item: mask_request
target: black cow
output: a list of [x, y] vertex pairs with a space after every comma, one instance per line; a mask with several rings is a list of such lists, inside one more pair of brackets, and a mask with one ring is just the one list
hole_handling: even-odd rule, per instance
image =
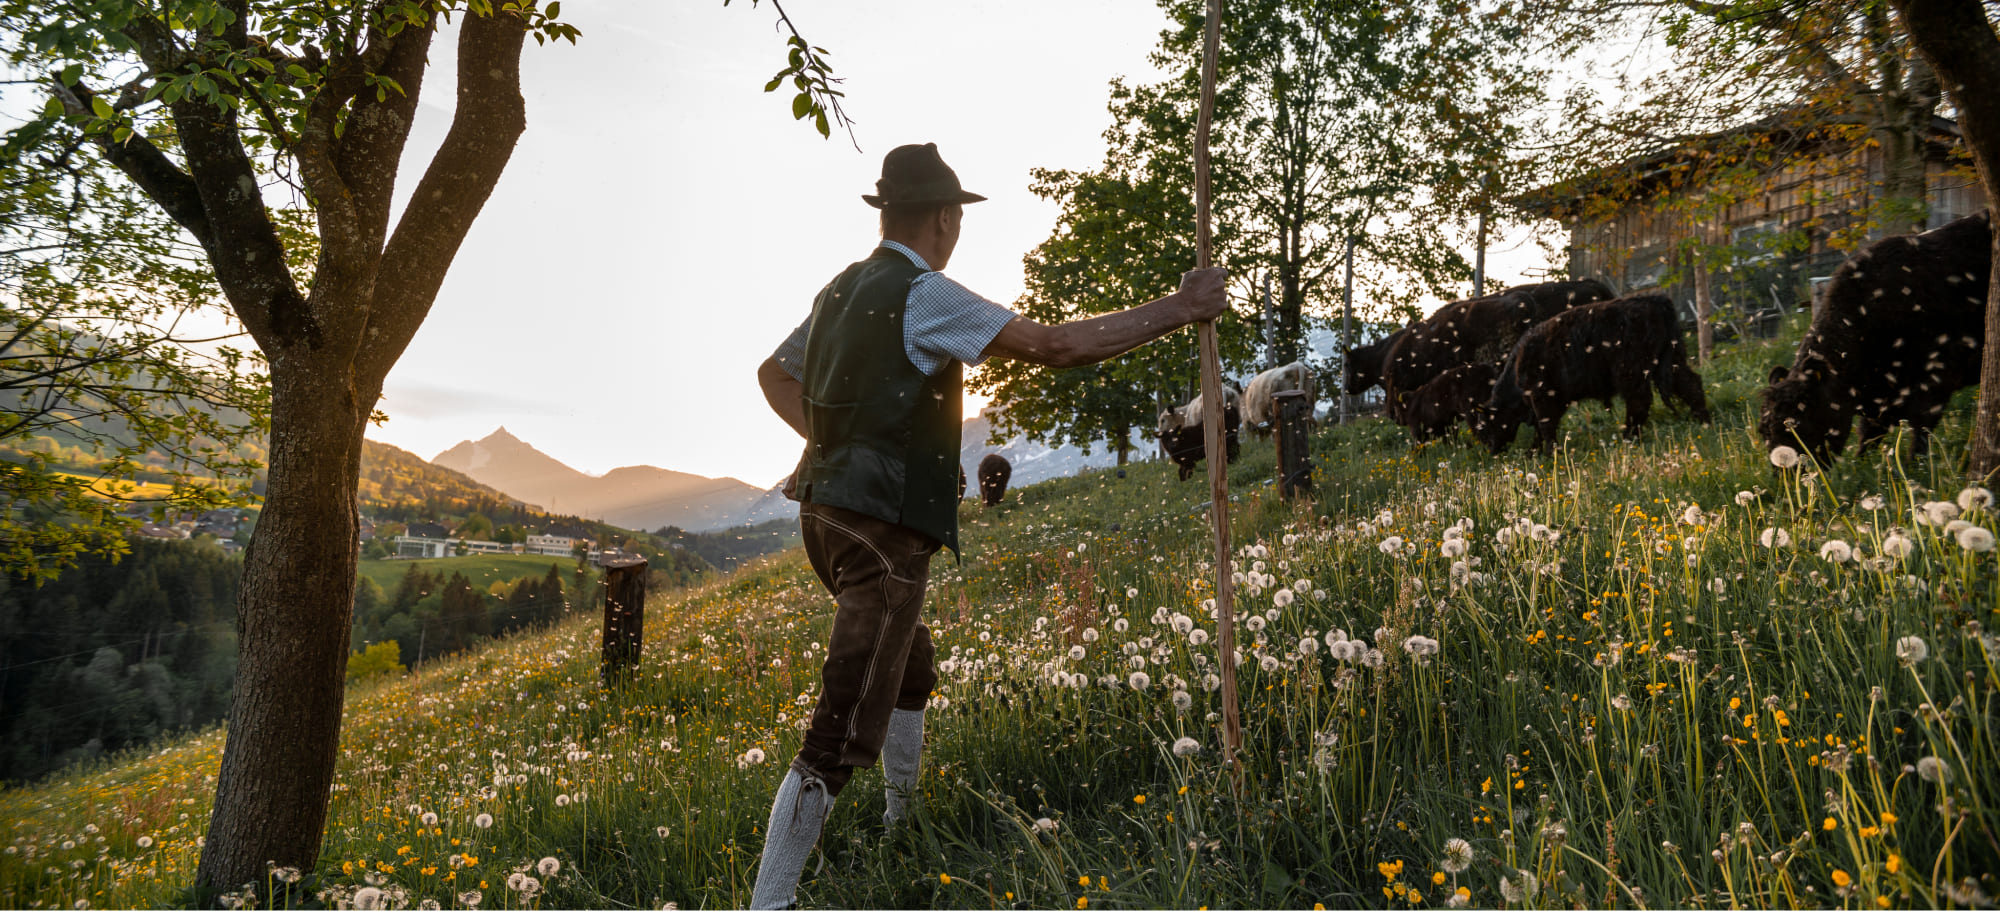
[[1408, 426], [1414, 439], [1419, 442], [1444, 436], [1461, 419], [1467, 420], [1476, 435], [1484, 417], [1484, 408], [1490, 397], [1499, 372], [1499, 365], [1483, 363], [1452, 368], [1428, 382], [1413, 395], [1408, 404]]
[[1575, 306], [1608, 299], [1614, 296], [1603, 283], [1593, 280], [1531, 284], [1492, 295], [1447, 303], [1387, 349], [1381, 375], [1386, 394], [1385, 405], [1391, 420], [1406, 424], [1408, 399], [1425, 383], [1453, 367], [1476, 363], [1497, 363], [1504, 359], [1525, 330]]
[[1391, 347], [1411, 332], [1414, 325], [1405, 327], [1371, 344], [1348, 349], [1346, 353], [1344, 387], [1347, 394], [1357, 395], [1382, 382], [1384, 362]]
[[[1159, 440], [1162, 453], [1179, 466], [1179, 479], [1184, 481], [1193, 475], [1193, 466], [1205, 460], [1204, 422], [1207, 416], [1202, 413], [1202, 397], [1198, 395], [1186, 405], [1172, 409], [1163, 409], [1159, 416]], [[1234, 463], [1240, 453], [1239, 431], [1241, 424], [1240, 392], [1224, 386], [1224, 421], [1226, 462]]]
[[1006, 458], [997, 453], [989, 453], [983, 457], [977, 467], [978, 481], [984, 506], [991, 507], [998, 505], [1005, 494], [1011, 475], [1011, 465]]
[[1476, 435], [1496, 454], [1505, 450], [1524, 421], [1534, 420], [1537, 448], [1553, 446], [1562, 417], [1571, 403], [1592, 399], [1624, 398], [1626, 405], [1625, 436], [1636, 436], [1649, 418], [1654, 388], [1665, 400], [1679, 399], [1705, 424], [1710, 418], [1699, 376], [1689, 366], [1675, 306], [1665, 295], [1644, 294], [1572, 308], [1524, 332], [1502, 366], [1487, 405], [1483, 425], [1475, 428]]
[[1952, 393], [1979, 380], [1990, 273], [1991, 214], [1984, 211], [1921, 234], [1893, 237], [1869, 245], [1837, 268], [1820, 309], [1799, 346], [1792, 364], [1771, 369], [1757, 427], [1768, 449], [1780, 445], [1799, 447], [1824, 463], [1843, 450], [1854, 418], [1860, 418], [1859, 436], [1866, 447], [1904, 419], [1915, 429], [1914, 449], [1923, 453]]

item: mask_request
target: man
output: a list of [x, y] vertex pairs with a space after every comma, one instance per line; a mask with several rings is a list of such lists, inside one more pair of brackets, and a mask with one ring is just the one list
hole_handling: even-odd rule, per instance
[[799, 874], [837, 795], [857, 769], [883, 759], [888, 824], [899, 820], [917, 779], [926, 703], [936, 681], [930, 632], [920, 616], [931, 557], [942, 546], [956, 551], [962, 366], [998, 356], [1054, 367], [1082, 366], [1116, 356], [1190, 323], [1214, 319], [1226, 309], [1225, 269], [1189, 271], [1177, 292], [1132, 309], [1051, 327], [1021, 317], [941, 275], [959, 240], [964, 205], [985, 199], [964, 190], [933, 144], [901, 146], [886, 154], [876, 194], [861, 197], [881, 212], [882, 241], [869, 258], [848, 267], [818, 294], [811, 314], [760, 367], [759, 380], [770, 406], [808, 442], [788, 492], [800, 501], [801, 531], [811, 564], [837, 603], [818, 704], [773, 805], [751, 908], [781, 908], [793, 904]]

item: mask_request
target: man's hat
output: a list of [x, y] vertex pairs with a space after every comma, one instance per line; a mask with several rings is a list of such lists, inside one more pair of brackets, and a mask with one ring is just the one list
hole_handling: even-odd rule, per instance
[[878, 209], [932, 204], [971, 203], [986, 200], [984, 196], [964, 191], [954, 171], [943, 162], [934, 142], [920, 145], [904, 145], [891, 150], [884, 158], [881, 179], [877, 181], [878, 195], [863, 195], [862, 199], [869, 205]]

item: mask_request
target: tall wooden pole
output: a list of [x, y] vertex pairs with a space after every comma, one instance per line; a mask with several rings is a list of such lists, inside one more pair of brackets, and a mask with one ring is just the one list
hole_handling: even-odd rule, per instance
[[[1240, 786], [1241, 722], [1237, 696], [1233, 607], [1233, 592], [1228, 503], [1228, 468], [1224, 435], [1225, 413], [1216, 327], [1212, 321], [1198, 324], [1201, 364], [1205, 455], [1211, 487], [1211, 521], [1215, 539], [1216, 601], [1225, 757]], [[1212, 266], [1211, 194], [1209, 142], [1219, 49], [1222, 0], [1208, 0], [1199, 115], [1195, 143], [1197, 215], [1197, 268]]]

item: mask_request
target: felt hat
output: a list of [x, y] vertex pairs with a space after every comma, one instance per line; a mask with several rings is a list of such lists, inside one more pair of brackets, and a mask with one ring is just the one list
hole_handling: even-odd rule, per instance
[[867, 204], [877, 209], [951, 203], [963, 204], [984, 201], [986, 197], [963, 190], [955, 172], [943, 162], [934, 142], [920, 145], [904, 145], [891, 150], [884, 158], [881, 178], [876, 182], [877, 194], [861, 196]]

